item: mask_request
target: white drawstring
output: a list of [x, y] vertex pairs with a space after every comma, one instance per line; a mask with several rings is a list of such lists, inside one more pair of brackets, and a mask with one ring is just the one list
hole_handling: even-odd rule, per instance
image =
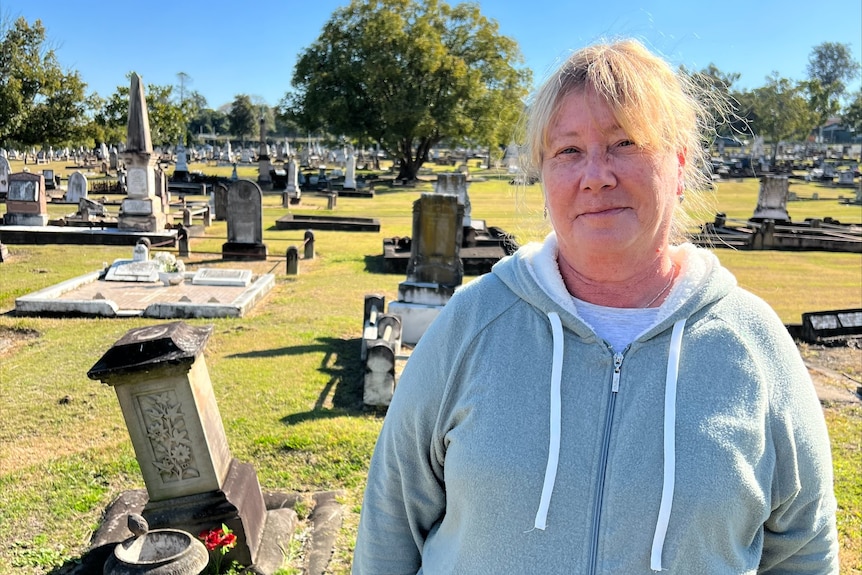
[[553, 344], [553, 357], [551, 375], [550, 398], [550, 435], [548, 457], [540, 503], [535, 519], [534, 528], [542, 530], [546, 528], [548, 511], [551, 497], [555, 482], [559, 458], [561, 434], [561, 381], [563, 354], [563, 333], [562, 326], [559, 316], [556, 312], [548, 312], [548, 317], [552, 328]]
[[654, 535], [650, 560], [650, 568], [654, 571], [662, 571], [661, 558], [670, 516], [674, 491], [675, 475], [675, 436], [676, 394], [680, 355], [685, 319], [681, 319], [674, 324], [669, 350], [666, 377], [664, 409], [663, 446], [664, 455], [663, 462], [663, 485], [659, 512]]

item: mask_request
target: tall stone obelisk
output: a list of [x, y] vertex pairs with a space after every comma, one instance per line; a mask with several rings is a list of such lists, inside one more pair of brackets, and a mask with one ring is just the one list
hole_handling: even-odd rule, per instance
[[118, 221], [118, 229], [135, 231], [156, 232], [165, 230], [166, 218], [162, 202], [162, 196], [157, 190], [156, 167], [158, 159], [153, 151], [146, 103], [143, 86], [139, 76], [132, 72], [129, 99], [129, 105], [126, 148], [123, 154], [127, 171], [127, 197], [122, 201]]

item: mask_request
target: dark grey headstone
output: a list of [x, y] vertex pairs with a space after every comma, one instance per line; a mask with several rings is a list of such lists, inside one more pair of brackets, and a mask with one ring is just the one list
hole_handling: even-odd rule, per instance
[[262, 192], [257, 184], [248, 180], [238, 180], [230, 186], [228, 193], [228, 207], [227, 222], [228, 242], [243, 244], [262, 244]]

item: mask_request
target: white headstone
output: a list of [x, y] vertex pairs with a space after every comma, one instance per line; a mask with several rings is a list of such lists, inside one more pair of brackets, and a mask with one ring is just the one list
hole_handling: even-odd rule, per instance
[[80, 171], [76, 171], [69, 175], [67, 190], [65, 196], [66, 202], [77, 204], [82, 198], [88, 198], [88, 182], [85, 176]]
[[346, 164], [346, 173], [343, 188], [345, 189], [352, 190], [356, 189], [356, 154], [351, 150], [347, 157]]
[[10, 164], [9, 163], [5, 156], [0, 156], [0, 193], [4, 194], [8, 193], [9, 187], [9, 176], [11, 172]]

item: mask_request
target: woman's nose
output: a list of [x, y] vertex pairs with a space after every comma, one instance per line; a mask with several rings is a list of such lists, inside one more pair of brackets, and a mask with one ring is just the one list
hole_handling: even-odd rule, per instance
[[595, 152], [587, 154], [582, 166], [583, 170], [581, 181], [581, 186], [583, 190], [598, 191], [613, 187], [616, 182], [616, 178], [607, 154]]

